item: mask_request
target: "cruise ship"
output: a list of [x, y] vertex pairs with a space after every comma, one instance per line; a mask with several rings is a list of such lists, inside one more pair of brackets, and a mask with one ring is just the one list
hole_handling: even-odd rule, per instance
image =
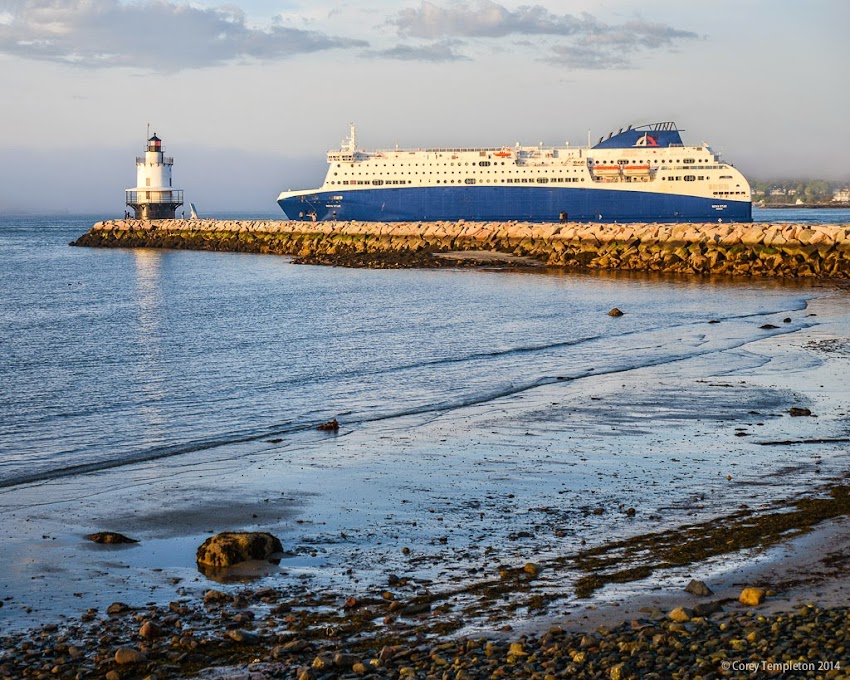
[[707, 145], [685, 146], [675, 122], [663, 122], [621, 129], [586, 147], [516, 146], [477, 148], [432, 148], [365, 151], [358, 148], [354, 124], [340, 149], [327, 152], [329, 168], [322, 186], [316, 189], [283, 191], [276, 200], [286, 215], [291, 220], [426, 221], [450, 220], [555, 222], [560, 221], [601, 222], [752, 222], [750, 185], [742, 174]]

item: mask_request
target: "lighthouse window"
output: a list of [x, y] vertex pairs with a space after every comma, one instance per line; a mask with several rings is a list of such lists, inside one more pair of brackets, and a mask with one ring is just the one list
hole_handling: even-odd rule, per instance
[[146, 186], [150, 186], [150, 178], [146, 178]]

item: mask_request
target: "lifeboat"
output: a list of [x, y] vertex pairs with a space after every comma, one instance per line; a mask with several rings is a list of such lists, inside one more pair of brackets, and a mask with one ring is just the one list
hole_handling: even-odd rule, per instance
[[640, 164], [632, 164], [623, 166], [623, 173], [627, 176], [644, 176], [649, 174], [650, 170], [650, 166], [646, 164], [638, 165]]
[[512, 156], [512, 150], [503, 149], [494, 153], [494, 156], [507, 158]]
[[593, 170], [594, 174], [602, 176], [614, 176], [619, 175], [620, 171], [620, 165], [594, 165]]

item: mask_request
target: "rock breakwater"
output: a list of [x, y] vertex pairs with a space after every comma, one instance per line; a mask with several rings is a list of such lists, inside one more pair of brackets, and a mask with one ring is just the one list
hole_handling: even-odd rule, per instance
[[[297, 262], [369, 267], [446, 266], [494, 264], [479, 255], [483, 251], [512, 256], [552, 267], [793, 278], [850, 278], [850, 224], [807, 225], [790, 223], [630, 224], [548, 224], [513, 222], [408, 222], [402, 223], [324, 222], [319, 223], [263, 220], [112, 220], [98, 223], [71, 245], [102, 247], [150, 247], [283, 254], [297, 257]], [[470, 259], [437, 257], [440, 253], [479, 253]], [[511, 264], [511, 259], [499, 258], [497, 262]]]

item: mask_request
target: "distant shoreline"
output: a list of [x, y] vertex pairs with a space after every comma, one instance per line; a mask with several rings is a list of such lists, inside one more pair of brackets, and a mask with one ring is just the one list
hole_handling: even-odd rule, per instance
[[753, 207], [760, 209], [846, 209], [850, 209], [850, 204], [844, 203], [839, 203], [829, 202], [831, 203], [815, 204], [766, 204], [762, 205], [753, 203]]

